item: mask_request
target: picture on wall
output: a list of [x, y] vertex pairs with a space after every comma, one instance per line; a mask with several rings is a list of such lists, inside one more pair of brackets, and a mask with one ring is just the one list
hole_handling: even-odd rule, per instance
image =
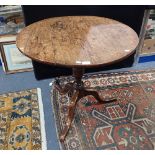
[[16, 42], [14, 41], [10, 41], [12, 42], [7, 42], [1, 43], [1, 57], [3, 65], [3, 67], [6, 73], [14, 73], [18, 72], [31, 71], [32, 69], [32, 63], [31, 59], [27, 57], [20, 52], [16, 46]]

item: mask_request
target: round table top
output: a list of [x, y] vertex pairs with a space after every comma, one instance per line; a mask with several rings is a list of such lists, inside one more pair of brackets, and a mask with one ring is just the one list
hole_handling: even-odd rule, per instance
[[24, 54], [34, 60], [53, 65], [59, 65], [69, 67], [91, 67], [110, 64], [121, 60], [132, 54], [132, 53], [138, 44], [139, 40], [137, 35], [133, 29], [126, 25], [117, 21], [110, 19], [102, 17], [90, 16], [65, 16], [63, 17], [56, 17], [43, 20], [32, 24], [23, 29], [17, 36], [16, 43], [19, 50]]

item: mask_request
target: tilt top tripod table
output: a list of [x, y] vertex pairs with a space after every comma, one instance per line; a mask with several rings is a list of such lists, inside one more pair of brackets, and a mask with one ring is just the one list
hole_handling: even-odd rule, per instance
[[68, 83], [64, 86], [59, 85], [59, 80], [56, 81], [55, 86], [61, 94], [66, 94], [67, 92], [71, 99], [70, 104], [68, 108], [68, 116], [66, 126], [63, 130], [60, 136], [60, 141], [64, 141], [72, 122], [77, 102], [83, 97], [88, 95], [92, 95], [98, 100], [99, 104], [115, 101], [117, 99], [112, 99], [105, 101], [101, 99], [97, 92], [86, 88], [84, 88], [82, 80], [83, 73], [85, 68], [90, 68], [108, 65], [122, 60], [126, 58], [132, 54], [138, 44], [139, 40], [137, 35], [133, 29], [126, 25], [117, 21], [110, 19], [101, 17], [91, 16], [66, 16], [62, 17], [58, 17], [46, 19], [32, 24], [23, 29], [18, 35], [16, 42], [18, 49], [24, 54], [32, 59], [43, 63], [52, 65], [72, 68], [73, 72], [73, 76], [76, 80], [72, 83]]

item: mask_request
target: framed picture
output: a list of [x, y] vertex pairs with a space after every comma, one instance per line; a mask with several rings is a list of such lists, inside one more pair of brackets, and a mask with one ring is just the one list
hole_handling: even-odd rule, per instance
[[144, 56], [155, 55], [155, 9], [151, 10], [147, 9], [149, 10], [145, 10], [143, 21], [140, 34], [139, 37], [140, 41], [139, 42], [139, 47], [137, 51], [139, 57], [140, 56]]
[[[4, 42], [16, 41], [16, 35], [8, 34], [7, 35], [3, 35], [1, 36], [0, 34], [0, 48], [1, 46], [1, 44]], [[0, 53], [0, 67], [2, 65], [1, 52]], [[1, 48], [0, 49], [1, 51]]]
[[140, 33], [139, 36], [139, 44], [136, 51], [135, 61], [135, 65], [139, 63], [143, 63], [148, 62], [155, 61], [155, 9], [146, 9], [145, 11], [143, 20]]
[[31, 59], [27, 57], [20, 52], [16, 46], [16, 42], [14, 41], [10, 41], [12, 42], [5, 42], [1, 43], [1, 58], [3, 66], [4, 69], [6, 73], [12, 73], [28, 71], [32, 71], [32, 63]]

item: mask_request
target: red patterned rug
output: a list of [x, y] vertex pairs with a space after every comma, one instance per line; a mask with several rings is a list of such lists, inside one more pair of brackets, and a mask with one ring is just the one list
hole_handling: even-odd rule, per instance
[[[117, 101], [112, 103], [107, 103], [103, 105], [94, 105], [98, 102], [91, 96], [88, 96], [83, 98], [78, 102], [77, 107], [75, 114], [75, 118], [71, 126], [72, 126], [68, 134], [64, 143], [61, 143], [61, 149], [108, 149], [113, 150], [117, 149], [122, 150], [126, 149], [129, 150], [134, 149], [138, 150], [149, 149], [155, 149], [155, 70], [148, 71], [140, 71], [116, 73], [85, 75], [83, 79], [85, 86], [90, 87], [94, 87], [95, 90], [97, 90], [101, 98], [106, 98], [110, 96], [115, 96], [117, 99]], [[69, 103], [69, 99], [67, 95], [60, 95], [58, 91], [53, 88], [52, 93], [52, 100], [58, 135], [65, 125], [67, 116], [67, 106]], [[61, 78], [61, 83], [69, 82], [73, 80], [72, 77]]]

